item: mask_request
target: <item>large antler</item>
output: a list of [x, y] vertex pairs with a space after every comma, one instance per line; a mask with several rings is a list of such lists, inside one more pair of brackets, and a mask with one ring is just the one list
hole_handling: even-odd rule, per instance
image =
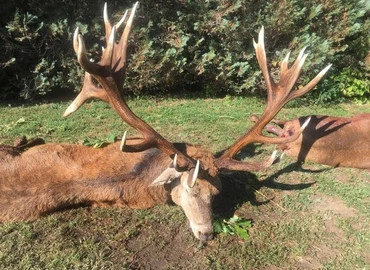
[[291, 142], [297, 139], [307, 125], [309, 120], [302, 126], [300, 130], [291, 136], [283, 138], [269, 137], [262, 135], [263, 128], [270, 122], [286, 103], [305, 94], [315, 86], [329, 69], [331, 65], [325, 68], [313, 79], [305, 86], [295, 91], [291, 90], [299, 76], [307, 55], [303, 53], [305, 49], [301, 51], [292, 66], [288, 69], [289, 52], [281, 64], [280, 83], [275, 83], [269, 73], [264, 44], [264, 27], [259, 31], [258, 43], [253, 40], [254, 45], [258, 62], [265, 80], [267, 91], [267, 106], [259, 119], [248, 132], [241, 137], [215, 161], [216, 167], [232, 170], [238, 170], [243, 171], [248, 170], [256, 170], [270, 165], [274, 160], [274, 156], [267, 161], [261, 163], [255, 162], [243, 162], [232, 159], [243, 147], [252, 143], [263, 143], [278, 144]]
[[[88, 59], [83, 38], [79, 33], [78, 28], [75, 31], [73, 44], [80, 66], [86, 71], [84, 83], [83, 87], [79, 95], [67, 109], [63, 116], [67, 116], [75, 111], [89, 98], [98, 98], [109, 103], [125, 122], [140, 132], [143, 136], [143, 141], [137, 144], [123, 145], [123, 150], [130, 152], [139, 152], [154, 147], [173, 157], [177, 154], [177, 160], [179, 169], [191, 169], [195, 167], [196, 163], [194, 160], [179, 151], [169, 142], [160, 135], [150, 126], [131, 111], [126, 102], [123, 96], [123, 84], [125, 72], [127, 67], [126, 62], [126, 54], [128, 39], [138, 2], [132, 7], [132, 9], [118, 44], [116, 41], [116, 31], [124, 23], [127, 13], [122, 18], [116, 25], [112, 26], [108, 18], [106, 3], [104, 9], [104, 19], [107, 45], [102, 54], [101, 60], [97, 63], [93, 63]], [[100, 87], [96, 86], [93, 82], [91, 75], [100, 85]]]

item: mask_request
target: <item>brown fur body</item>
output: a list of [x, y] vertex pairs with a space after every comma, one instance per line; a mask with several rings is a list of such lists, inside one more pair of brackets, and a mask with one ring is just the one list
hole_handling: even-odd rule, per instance
[[[171, 189], [176, 183], [152, 187], [148, 187], [153, 180], [167, 168], [172, 161], [170, 157], [154, 148], [138, 153], [126, 153], [119, 150], [119, 143], [115, 143], [102, 148], [97, 149], [80, 145], [66, 144], [46, 144], [32, 147], [17, 155], [4, 155], [0, 165], [0, 221], [33, 220], [41, 216], [60, 209], [77, 205], [104, 205], [144, 209], [158, 204], [165, 203], [171, 200]], [[189, 150], [189, 155], [203, 155], [203, 151], [195, 147], [182, 144], [178, 145]], [[204, 184], [205, 180], [200, 180], [200, 185]]]
[[[351, 167], [365, 169], [370, 169], [370, 114], [360, 114], [349, 118], [341, 117], [319, 116], [313, 115], [308, 126], [304, 130], [299, 139], [291, 143], [280, 145], [287, 155], [294, 157], [301, 161], [309, 160], [318, 163], [332, 166]], [[283, 126], [283, 130], [271, 130], [269, 131], [282, 136], [287, 136], [297, 130], [309, 116], [300, 117], [300, 118], [288, 121], [276, 121], [279, 125]]]

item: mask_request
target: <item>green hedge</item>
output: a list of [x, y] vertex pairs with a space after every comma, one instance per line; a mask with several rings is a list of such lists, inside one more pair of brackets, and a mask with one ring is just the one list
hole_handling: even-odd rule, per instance
[[[364, 62], [370, 51], [370, 5], [365, 1], [326, 0], [293, 1], [217, 1], [143, 0], [140, 4], [133, 32], [130, 38], [130, 64], [125, 85], [128, 92], [133, 95], [162, 94], [190, 91], [199, 91], [210, 96], [222, 94], [264, 95], [264, 87], [254, 53], [252, 42], [261, 26], [265, 25], [266, 49], [273, 74], [278, 72], [278, 63], [288, 51], [292, 51], [292, 61], [302, 47], [307, 46], [309, 54], [303, 75], [299, 83], [304, 84], [329, 62], [334, 66], [318, 89], [308, 96], [312, 100], [326, 102], [348, 99], [366, 101], [370, 96], [370, 81], [369, 68]], [[76, 26], [80, 27], [92, 58], [99, 59], [100, 47], [104, 45], [102, 21], [103, 1], [54, 1], [34, 1], [9, 2], [0, 13], [1, 33], [0, 45], [4, 53], [0, 56], [1, 82], [0, 99], [20, 97], [28, 99], [46, 95], [55, 96], [80, 90], [82, 73], [77, 65], [72, 47], [72, 34]], [[113, 1], [107, 7], [112, 20], [118, 20], [124, 9], [132, 6], [133, 2]]]

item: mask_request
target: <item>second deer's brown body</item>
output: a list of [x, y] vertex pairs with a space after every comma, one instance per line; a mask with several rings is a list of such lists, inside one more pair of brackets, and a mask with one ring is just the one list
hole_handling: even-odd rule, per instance
[[[313, 115], [308, 125], [296, 141], [289, 143], [280, 145], [280, 147], [288, 155], [296, 158], [300, 161], [304, 161], [309, 160], [318, 163], [332, 166], [351, 167], [365, 169], [370, 169], [370, 114], [360, 114], [349, 118], [343, 117], [337, 117]], [[288, 121], [274, 121], [283, 129], [279, 129], [271, 125], [267, 126], [267, 130], [280, 136], [288, 136], [298, 129], [304, 123], [308, 116]]]

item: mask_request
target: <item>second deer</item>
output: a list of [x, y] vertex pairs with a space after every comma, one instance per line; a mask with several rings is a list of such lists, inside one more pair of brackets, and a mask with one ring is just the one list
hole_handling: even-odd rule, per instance
[[[267, 131], [281, 137], [288, 137], [298, 131], [308, 118], [311, 118], [310, 122], [296, 141], [288, 143], [284, 143], [280, 145], [280, 149], [290, 156], [301, 162], [310, 161], [335, 167], [350, 167], [364, 169], [370, 169], [370, 114], [361, 114], [350, 117], [338, 117], [315, 115], [300, 117], [289, 121], [275, 120], [271, 120], [275, 125], [269, 124], [265, 127]], [[251, 120], [256, 121], [257, 117], [252, 115]]]

